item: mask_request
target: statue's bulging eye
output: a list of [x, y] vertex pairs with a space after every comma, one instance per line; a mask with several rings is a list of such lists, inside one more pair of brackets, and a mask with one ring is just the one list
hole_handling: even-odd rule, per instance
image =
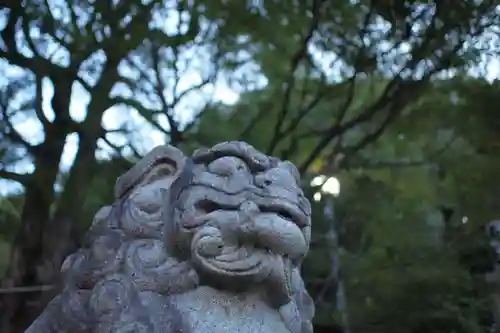
[[244, 161], [236, 157], [225, 156], [227, 157], [222, 157], [212, 162], [208, 165], [208, 170], [211, 172], [221, 176], [230, 176], [237, 172], [240, 172], [246, 169]]
[[157, 166], [154, 170], [155, 177], [156, 176], [161, 177], [174, 175], [176, 171], [176, 167], [170, 164], [164, 164]]
[[165, 176], [169, 176], [175, 174], [176, 170], [176, 167], [173, 165], [169, 164], [165, 164], [161, 166], [157, 172], [162, 175]]

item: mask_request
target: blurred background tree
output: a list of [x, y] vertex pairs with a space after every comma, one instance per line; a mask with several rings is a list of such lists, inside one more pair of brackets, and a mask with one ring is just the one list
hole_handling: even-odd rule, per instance
[[[266, 153], [296, 162], [304, 178], [304, 185], [314, 205], [313, 244], [303, 268], [306, 283], [317, 305], [316, 332], [489, 332], [492, 324], [488, 290], [482, 281], [493, 261], [484, 236], [484, 224], [499, 216], [497, 201], [500, 191], [495, 181], [500, 175], [499, 141], [500, 123], [494, 110], [500, 103], [499, 66], [500, 1], [325, 1], [159, 1], [24, 0], [18, 2], [0, 1], [0, 261], [2, 277], [0, 332], [21, 333], [39, 313], [53, 294], [36, 288], [56, 284], [62, 259], [78, 246], [98, 207], [112, 201], [113, 181], [154, 145], [170, 142], [186, 152], [224, 140], [244, 139]], [[335, 198], [309, 184], [316, 175], [336, 176], [342, 187]], [[17, 287], [35, 287], [35, 291], [15, 292]]]

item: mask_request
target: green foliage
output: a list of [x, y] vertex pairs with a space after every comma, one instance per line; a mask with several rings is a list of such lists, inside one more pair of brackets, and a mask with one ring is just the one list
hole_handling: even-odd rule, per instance
[[14, 196], [7, 197], [0, 197], [0, 241], [9, 243], [15, 235], [15, 231], [19, 225], [19, 223], [21, 216], [23, 201], [23, 197], [18, 195]]
[[[336, 174], [342, 186], [340, 196], [335, 199], [335, 215], [341, 247], [341, 276], [347, 285], [348, 309], [352, 332], [486, 332], [490, 321], [490, 292], [483, 280], [483, 274], [492, 268], [494, 256], [488, 246], [484, 228], [485, 223], [498, 217], [498, 187], [492, 179], [498, 178], [500, 157], [496, 154], [487, 154], [481, 149], [495, 137], [487, 129], [493, 129], [496, 123], [483, 119], [493, 113], [494, 105], [490, 99], [488, 103], [476, 102], [478, 94], [493, 97], [498, 88], [481, 80], [457, 79], [438, 82], [420, 99], [413, 102], [402, 117], [373, 145], [348, 161], [345, 169]], [[329, 263], [326, 249], [328, 242], [311, 247], [311, 253], [304, 267], [310, 290], [315, 294], [327, 280]], [[332, 221], [322, 216], [321, 203], [316, 205], [312, 239], [322, 239]], [[323, 324], [335, 317], [335, 307], [322, 303], [318, 305], [318, 321]], [[459, 103], [449, 96], [452, 90], [460, 97]], [[328, 293], [331, 302], [335, 303], [335, 292]], [[451, 217], [446, 214], [445, 209], [452, 212]]]
[[[497, 216], [498, 185], [492, 180], [498, 178], [500, 158], [494, 153], [497, 129], [493, 110], [498, 98], [498, 87], [483, 80], [457, 77], [453, 79], [433, 82], [419, 98], [406, 105], [400, 118], [372, 145], [347, 159], [342, 170], [336, 174], [341, 184], [341, 195], [334, 200], [336, 221], [340, 241], [341, 275], [346, 284], [348, 308], [353, 332], [484, 332], [488, 329], [490, 312], [488, 293], [482, 277], [494, 260], [484, 233], [484, 224]], [[260, 149], [265, 150], [273, 133], [273, 124], [279, 112], [276, 96], [279, 89], [270, 87], [244, 95], [234, 108], [215, 106], [203, 114], [192, 136], [194, 140], [209, 145], [244, 135], [241, 139], [247, 140]], [[317, 189], [306, 186], [307, 193], [313, 203], [314, 224], [311, 251], [303, 266], [308, 287], [314, 299], [323, 298], [317, 305], [316, 322], [325, 326], [339, 320], [336, 304], [336, 283], [331, 278], [331, 243], [325, 237], [333, 222], [323, 216], [325, 201], [315, 202], [312, 197]], [[313, 129], [324, 128], [330, 108], [341, 103], [348, 90], [340, 84], [332, 84], [327, 99], [304, 118], [296, 132], [302, 134]], [[347, 111], [351, 117], [377, 99], [384, 87], [384, 79], [372, 78], [358, 84], [356, 98]], [[368, 123], [344, 136], [345, 142], [354, 141], [371, 127]], [[297, 163], [314, 145], [301, 144], [302, 150], [289, 157]], [[251, 130], [244, 131], [262, 110], [266, 111]], [[451, 217], [444, 215], [443, 207], [453, 210]], [[284, 149], [288, 143], [285, 139], [280, 148]], [[295, 96], [290, 104], [299, 103]]]

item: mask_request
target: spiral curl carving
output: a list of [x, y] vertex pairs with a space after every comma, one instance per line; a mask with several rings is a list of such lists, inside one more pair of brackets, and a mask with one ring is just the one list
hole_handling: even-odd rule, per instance
[[194, 289], [198, 284], [198, 277], [192, 267], [185, 262], [181, 262], [172, 257], [168, 256], [163, 242], [157, 239], [138, 239], [132, 241], [129, 245], [126, 254], [126, 259], [124, 263], [124, 272], [132, 277], [138, 289], [142, 291], [155, 291], [162, 294], [171, 294]]
[[160, 189], [156, 188], [151, 188], [153, 189], [141, 190], [133, 194], [124, 202], [123, 213], [120, 219], [121, 226], [125, 232], [136, 237], [150, 237], [160, 239], [162, 236], [164, 221], [162, 221], [162, 200]]

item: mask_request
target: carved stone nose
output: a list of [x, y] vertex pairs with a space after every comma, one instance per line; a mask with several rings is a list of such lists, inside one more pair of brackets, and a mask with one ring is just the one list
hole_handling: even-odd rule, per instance
[[247, 218], [249, 218], [259, 213], [260, 211], [259, 207], [254, 202], [250, 201], [245, 201], [240, 205], [239, 209], [242, 214], [242, 217]]
[[251, 201], [245, 201], [239, 206], [241, 223], [239, 226], [239, 230], [240, 236], [247, 237], [249, 236], [252, 237], [254, 230], [254, 220], [255, 216], [259, 214], [260, 210], [258, 206], [253, 202]]

